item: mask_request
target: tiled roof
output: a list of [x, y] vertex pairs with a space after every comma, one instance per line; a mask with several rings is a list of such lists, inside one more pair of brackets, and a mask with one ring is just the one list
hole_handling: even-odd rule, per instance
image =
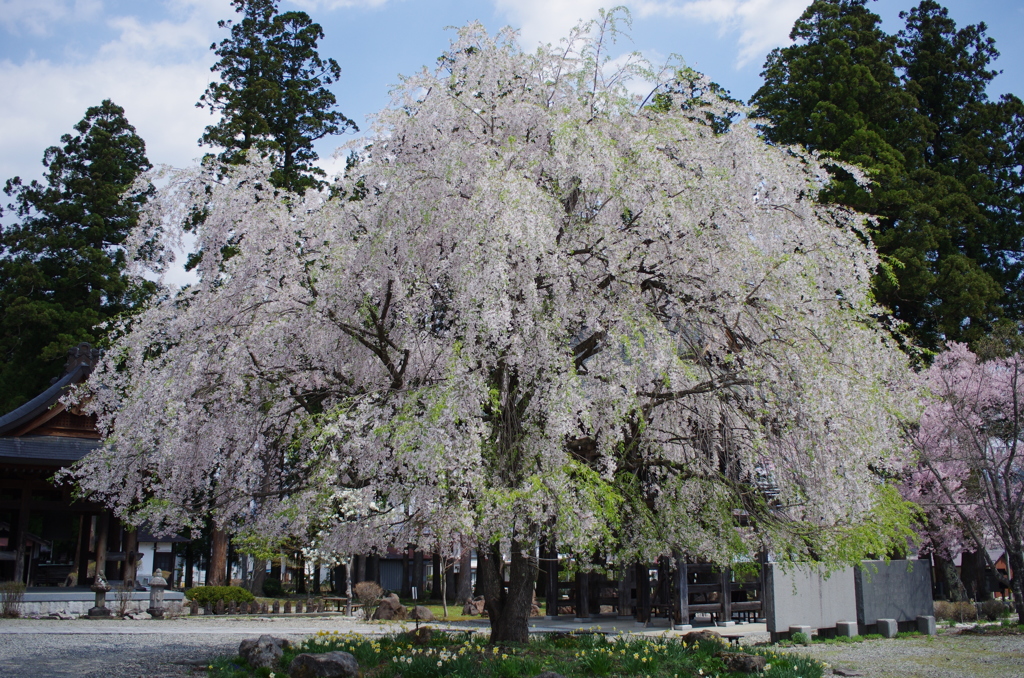
[[68, 465], [79, 460], [89, 452], [101, 446], [102, 442], [95, 439], [49, 436], [30, 436], [17, 437], [0, 437], [0, 463], [29, 463], [59, 466]]

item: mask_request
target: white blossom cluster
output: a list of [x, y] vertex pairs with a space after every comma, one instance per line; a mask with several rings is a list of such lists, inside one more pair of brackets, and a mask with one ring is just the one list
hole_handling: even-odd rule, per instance
[[807, 526], [822, 531], [815, 548], [827, 555], [833, 529], [861, 522], [876, 503], [879, 469], [889, 466], [907, 397], [905, 360], [878, 322], [868, 286], [877, 262], [864, 231], [866, 218], [814, 201], [827, 176], [814, 156], [767, 145], [744, 118], [720, 127], [735, 107], [689, 70], [664, 80], [646, 104], [629, 95], [601, 58], [603, 36], [578, 33], [559, 47], [523, 53], [510, 32], [492, 36], [472, 24], [462, 30], [436, 68], [404, 79], [358, 163], [328, 192], [286, 196], [269, 185], [267, 163], [170, 171], [131, 243], [141, 273], [165, 267], [186, 229], [194, 233], [202, 256], [197, 285], [168, 293], [126, 325], [87, 386], [108, 442], [74, 471], [81, 485], [126, 515], [160, 524], [194, 523], [211, 511], [218, 522], [278, 534], [319, 534], [320, 549], [344, 552], [376, 543], [457, 542], [459, 537], [527, 544], [551, 534], [563, 550], [620, 549], [649, 556], [673, 551], [721, 561], [746, 548], [804, 549]]

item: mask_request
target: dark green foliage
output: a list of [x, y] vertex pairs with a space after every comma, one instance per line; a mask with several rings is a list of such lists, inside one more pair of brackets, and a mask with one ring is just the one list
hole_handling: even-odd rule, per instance
[[851, 172], [837, 167], [822, 198], [880, 217], [869, 232], [884, 262], [875, 280], [875, 293], [921, 346], [937, 350], [945, 340], [978, 341], [1004, 315], [1018, 315], [1022, 304], [1019, 280], [1024, 222], [1021, 218], [1021, 149], [1013, 143], [1024, 127], [1020, 100], [1011, 96], [990, 102], [984, 92], [995, 74], [989, 67], [998, 54], [981, 24], [958, 30], [940, 5], [928, 0], [903, 16], [907, 28], [895, 37], [881, 31], [879, 17], [867, 9], [866, 0], [815, 0], [798, 20], [791, 34], [797, 44], [772, 51], [765, 64], [764, 83], [751, 100], [770, 124], [762, 130], [771, 143], [802, 145], [864, 169], [871, 182], [870, 190], [858, 184]]
[[263, 592], [265, 596], [272, 597], [283, 596], [284, 591], [280, 578], [267, 576], [263, 583]]
[[255, 601], [253, 594], [244, 588], [236, 586], [201, 586], [188, 589], [184, 595], [190, 600], [198, 601], [204, 607], [223, 601], [225, 604], [233, 602], [239, 603]]
[[89, 108], [72, 133], [61, 137], [62, 146], [52, 146], [44, 152], [45, 180], [24, 184], [18, 176], [6, 182], [5, 192], [12, 202], [7, 206], [8, 217], [0, 228], [0, 412], [7, 412], [44, 390], [61, 372], [67, 349], [81, 342], [102, 344], [104, 332], [95, 326], [131, 309], [152, 291], [152, 286], [135, 286], [125, 274], [126, 263], [122, 243], [135, 222], [147, 192], [120, 199], [139, 174], [151, 168], [145, 152], [145, 144], [126, 119], [122, 108], [107, 99], [98, 106]]
[[[322, 631], [285, 651], [276, 671], [284, 671], [297, 654], [341, 651], [351, 653], [358, 662], [363, 675], [400, 678], [531, 678], [545, 671], [553, 671], [569, 678], [587, 678], [604, 675], [667, 678], [674, 676], [727, 676], [725, 664], [718, 654], [726, 648], [722, 642], [706, 642], [684, 645], [677, 639], [625, 636], [609, 638], [600, 633], [560, 634], [532, 638], [529, 644], [486, 645], [480, 635], [446, 633], [435, 629], [428, 642], [417, 643], [410, 632], [376, 638]], [[823, 665], [809, 658], [775, 652], [768, 648], [744, 647], [742, 651], [765, 656], [770, 667], [759, 675], [769, 678], [819, 678], [823, 673]], [[215, 660], [209, 673], [214, 678], [240, 678], [263, 674], [251, 671], [239, 657]]]
[[240, 163], [250, 149], [274, 156], [276, 168], [271, 178], [275, 186], [298, 192], [320, 185], [324, 172], [312, 164], [319, 158], [312, 146], [315, 140], [356, 128], [354, 123], [335, 109], [336, 97], [325, 87], [340, 78], [341, 70], [335, 59], [322, 60], [317, 51], [318, 41], [323, 38], [323, 30], [304, 12], [278, 13], [277, 0], [233, 0], [232, 4], [242, 17], [238, 22], [220, 21], [219, 27], [230, 27], [231, 37], [211, 46], [220, 59], [211, 69], [220, 73], [221, 82], [211, 82], [197, 105], [223, 115], [219, 123], [207, 127], [200, 144], [223, 148], [220, 159], [229, 163]]

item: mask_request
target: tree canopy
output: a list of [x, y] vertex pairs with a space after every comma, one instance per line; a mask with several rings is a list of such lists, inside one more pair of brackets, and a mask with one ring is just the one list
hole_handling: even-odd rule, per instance
[[172, 525], [193, 522], [212, 506], [218, 520], [265, 534], [314, 531], [323, 549], [352, 553], [374, 544], [443, 543], [463, 534], [480, 544], [480, 575], [495, 641], [525, 639], [539, 538], [553, 539], [564, 551], [646, 559], [674, 553], [721, 563], [768, 548], [783, 558], [811, 557], [832, 564], [905, 544], [908, 508], [885, 480], [908, 406], [907, 361], [878, 322], [868, 286], [878, 259], [860, 231], [862, 216], [815, 200], [828, 175], [812, 156], [768, 146], [748, 125], [721, 125], [737, 108], [708, 84], [665, 82], [657, 106], [647, 107], [625, 91], [624, 78], [644, 65], [633, 61], [614, 73], [602, 57], [614, 16], [571, 36], [567, 47], [523, 53], [510, 31], [491, 37], [476, 23], [463, 28], [437, 67], [408, 78], [378, 120], [362, 163], [330, 193], [288, 194], [267, 183], [273, 166], [259, 160], [230, 169], [200, 167], [171, 174], [131, 241], [154, 251], [173, 243], [189, 214], [205, 214], [195, 233], [204, 252], [197, 285], [154, 303], [105, 356], [89, 386], [107, 443], [73, 471], [84, 492], [101, 497], [130, 520]]
[[765, 64], [763, 85], [751, 100], [768, 122], [762, 132], [773, 143], [797, 144], [863, 168], [871, 179], [870, 187], [860, 186], [852, 172], [837, 166], [824, 198], [878, 216], [871, 234], [884, 263], [875, 281], [875, 294], [924, 348], [938, 350], [945, 340], [978, 341], [1002, 317], [1019, 317], [1020, 265], [1024, 239], [1021, 172], [1024, 158], [1017, 142], [1024, 122], [1022, 102], [1011, 94], [990, 102], [985, 91], [996, 73], [990, 66], [998, 54], [983, 24], [957, 29], [944, 8], [930, 0], [902, 15], [907, 27], [897, 35], [887, 35], [865, 0], [817, 0], [806, 9], [790, 33], [796, 44], [772, 51]]
[[336, 97], [326, 86], [335, 83], [342, 73], [335, 59], [322, 59], [317, 51], [318, 41], [324, 37], [322, 28], [304, 12], [278, 13], [277, 0], [233, 0], [232, 4], [242, 17], [238, 22], [220, 21], [219, 27], [230, 27], [230, 37], [210, 47], [220, 59], [210, 70], [220, 73], [221, 80], [210, 84], [197, 104], [223, 116], [218, 123], [207, 127], [200, 144], [223, 148], [220, 159], [228, 163], [240, 163], [251, 149], [273, 156], [275, 169], [270, 178], [276, 186], [299, 192], [319, 185], [324, 172], [313, 164], [318, 158], [312, 143], [326, 136], [357, 129], [355, 124], [336, 109]]
[[98, 106], [90, 107], [72, 133], [61, 136], [62, 146], [52, 146], [44, 152], [45, 179], [24, 184], [18, 176], [6, 182], [5, 191], [12, 201], [7, 207], [10, 219], [0, 227], [0, 412], [7, 412], [41, 392], [60, 371], [68, 349], [81, 342], [102, 343], [103, 331], [95, 326], [128, 310], [153, 286], [125, 275], [126, 261], [122, 242], [136, 223], [139, 208], [149, 195], [145, 190], [122, 202], [121, 196], [141, 173], [150, 169], [143, 141], [128, 122], [121, 107], [106, 99]]
[[998, 575], [987, 549], [997, 545], [1006, 551], [1019, 620], [1024, 621], [1024, 468], [1021, 455], [1024, 438], [1024, 356], [1018, 354], [982, 361], [963, 344], [953, 343], [920, 378], [933, 398], [912, 432], [911, 441], [918, 454], [919, 466], [907, 479], [905, 495], [927, 508], [928, 518], [925, 547], [949, 558], [965, 549], [982, 553], [990, 569]]

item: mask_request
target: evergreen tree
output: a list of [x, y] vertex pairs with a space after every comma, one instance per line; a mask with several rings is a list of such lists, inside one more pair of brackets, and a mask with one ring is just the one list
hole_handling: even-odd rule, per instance
[[1021, 101], [1011, 94], [991, 102], [986, 89], [998, 72], [990, 67], [999, 54], [983, 23], [958, 29], [945, 8], [932, 0], [925, 0], [903, 17], [907, 28], [900, 33], [899, 47], [906, 66], [903, 79], [907, 90], [916, 97], [919, 112], [927, 122], [926, 133], [918, 148], [906, 153], [913, 159], [912, 178], [920, 188], [921, 203], [910, 219], [927, 220], [939, 236], [929, 254], [935, 276], [934, 294], [937, 304], [936, 330], [946, 337], [978, 341], [990, 328], [988, 321], [979, 326], [974, 320], [992, 320], [1001, 313], [1019, 317], [1021, 302], [1017, 280], [1021, 274], [1021, 245], [1024, 229], [1021, 211], [1022, 190], [1020, 171], [1024, 152], [1013, 140], [1015, 130], [1024, 128]]
[[42, 391], [59, 372], [68, 348], [82, 341], [100, 342], [104, 334], [96, 325], [132, 307], [148, 291], [133, 285], [124, 273], [126, 263], [122, 243], [137, 221], [138, 209], [147, 196], [138, 195], [122, 201], [121, 197], [140, 173], [151, 168], [143, 141], [125, 118], [123, 109], [107, 99], [98, 106], [90, 107], [72, 133], [61, 136], [62, 147], [52, 146], [44, 152], [45, 183], [34, 181], [26, 185], [18, 176], [6, 182], [5, 191], [12, 201], [6, 209], [18, 218], [0, 226], [0, 412], [6, 412]]
[[835, 167], [833, 184], [823, 193], [827, 199], [880, 217], [870, 232], [884, 263], [875, 280], [876, 298], [891, 310], [921, 346], [936, 348], [945, 340], [978, 340], [999, 319], [1005, 304], [1014, 302], [1021, 235], [1019, 165], [1009, 141], [1020, 102], [1011, 96], [997, 103], [987, 101], [984, 90], [995, 74], [988, 66], [998, 53], [980, 25], [958, 31], [942, 7], [928, 0], [906, 15], [907, 30], [893, 37], [881, 30], [879, 17], [867, 9], [866, 0], [816, 0], [797, 21], [791, 35], [797, 44], [771, 52], [762, 75], [766, 81], [751, 100], [770, 124], [762, 130], [771, 142], [802, 145], [863, 168], [871, 181], [870, 191], [860, 187], [849, 171]]
[[230, 37], [211, 47], [220, 59], [210, 70], [221, 74], [221, 82], [211, 82], [197, 105], [222, 114], [219, 123], [207, 127], [199, 143], [224, 149], [219, 158], [234, 165], [244, 159], [246, 151], [253, 149], [275, 156], [275, 171], [271, 178], [276, 186], [297, 192], [319, 185], [324, 172], [313, 164], [318, 158], [312, 143], [326, 136], [357, 129], [355, 124], [335, 108], [337, 98], [325, 87], [340, 78], [341, 69], [334, 59], [321, 59], [317, 51], [318, 41], [324, 37], [322, 29], [304, 12], [278, 13], [277, 0], [233, 0], [234, 8], [243, 16], [238, 22], [220, 21], [219, 27], [230, 27]]

